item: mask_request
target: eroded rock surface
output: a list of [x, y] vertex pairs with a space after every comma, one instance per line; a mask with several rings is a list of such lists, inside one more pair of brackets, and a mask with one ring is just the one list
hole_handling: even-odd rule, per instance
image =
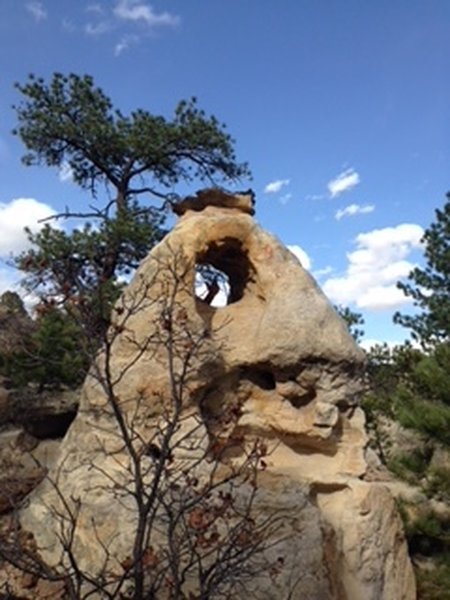
[[[132, 498], [118, 495], [116, 487], [131, 485], [129, 458], [117, 433], [117, 423], [108, 399], [109, 389], [101, 375], [106, 364], [110, 370], [114, 396], [128, 425], [132, 424], [135, 443], [146, 448], [149, 465], [161, 449], [144, 445], [155, 433], [174, 396], [173, 385], [182, 380], [181, 409], [198, 424], [194, 429], [198, 440], [219, 440], [228, 433], [245, 440], [263, 439], [267, 449], [255, 511], [280, 510], [284, 534], [276, 547], [283, 560], [276, 576], [261, 575], [252, 582], [259, 598], [289, 597], [293, 599], [413, 600], [414, 581], [398, 516], [387, 490], [361, 480], [366, 470], [364, 416], [358, 405], [364, 356], [309, 273], [275, 237], [262, 230], [252, 218], [252, 198], [233, 200], [231, 196], [214, 191], [211, 205], [203, 192], [200, 205], [189, 203], [179, 208], [180, 220], [171, 233], [145, 259], [115, 309], [110, 348], [100, 356], [84, 386], [79, 413], [62, 443], [59, 460], [45, 483], [32, 495], [20, 518], [24, 527], [33, 532], [44, 559], [57, 565], [62, 551], [55, 532], [55, 509], [59, 495], [72, 500], [78, 508], [73, 549], [81, 566], [94, 574], [102, 569], [106, 548], [119, 566], [130, 553], [136, 524]], [[225, 407], [236, 407], [231, 434], [220, 419]], [[203, 446], [191, 442], [191, 450], [173, 460], [189, 461]], [[215, 296], [225, 296], [224, 306], [215, 306]], [[207, 273], [202, 283], [196, 282], [196, 273]]]

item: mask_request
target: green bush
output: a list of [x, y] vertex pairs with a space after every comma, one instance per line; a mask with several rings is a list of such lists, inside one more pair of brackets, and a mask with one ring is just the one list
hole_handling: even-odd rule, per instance
[[413, 375], [416, 389], [421, 395], [430, 400], [436, 400], [450, 406], [450, 344], [440, 344], [434, 350], [432, 354], [423, 357], [414, 368]]
[[425, 491], [429, 497], [435, 497], [441, 501], [450, 502], [450, 468], [442, 467], [436, 468], [436, 467], [429, 470], [427, 474], [427, 481], [425, 487]]
[[[418, 600], [450, 600], [450, 519], [423, 507], [418, 507], [403, 500], [397, 500], [397, 506], [403, 521], [410, 554], [415, 568], [418, 591]], [[421, 568], [425, 561], [426, 568]]]
[[50, 306], [40, 312], [35, 322], [35, 328], [23, 342], [21, 349], [15, 352], [10, 356], [1, 358], [0, 364], [3, 374], [10, 378], [14, 386], [21, 387], [29, 383], [37, 384], [39, 388], [64, 386], [75, 387], [83, 381], [89, 365], [87, 354], [83, 347], [83, 332], [73, 319], [57, 308]]
[[430, 453], [422, 449], [415, 449], [412, 452], [398, 455], [389, 461], [387, 466], [397, 476], [411, 483], [416, 483], [426, 474], [430, 458], [431, 458]]
[[418, 600], [450, 600], [450, 555], [443, 557], [442, 561], [429, 570], [416, 570], [417, 587], [418, 595]]
[[450, 407], [438, 401], [430, 401], [414, 394], [404, 388], [399, 387], [393, 395], [393, 399], [395, 407], [394, 411], [397, 419], [404, 427], [415, 429], [446, 445], [450, 445]]

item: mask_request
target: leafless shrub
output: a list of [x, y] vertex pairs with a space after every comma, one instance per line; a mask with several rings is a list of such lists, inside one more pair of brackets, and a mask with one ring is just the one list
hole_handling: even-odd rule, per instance
[[[103, 341], [102, 351], [95, 357], [88, 377], [104, 401], [89, 409], [96, 419], [96, 437], [100, 455], [108, 461], [92, 459], [88, 467], [95, 476], [95, 486], [84, 492], [84, 498], [66, 493], [61, 481], [66, 468], [63, 460], [46, 478], [47, 489], [51, 489], [53, 500], [46, 503], [54, 524], [54, 534], [62, 556], [55, 565], [44, 561], [45, 550], [21, 529], [18, 519], [12, 517], [0, 535], [0, 559], [22, 573], [59, 584], [60, 598], [151, 599], [223, 599], [241, 596], [258, 597], [254, 582], [260, 576], [276, 579], [284, 563], [276, 551], [281, 537], [277, 533], [282, 517], [274, 512], [258, 511], [259, 477], [265, 466], [266, 447], [260, 439], [246, 439], [239, 428], [240, 406], [224, 406], [210, 418], [215, 427], [210, 427], [202, 405], [202, 387], [198, 384], [200, 368], [211, 360], [211, 340], [216, 334], [204, 320], [185, 309], [189, 302], [194, 302], [194, 268], [180, 252], [171, 251], [169, 256], [159, 262], [150, 281], [138, 273], [129, 291], [116, 305], [111, 325]], [[81, 513], [88, 494], [94, 491], [108, 496], [124, 510], [130, 511], [133, 525], [128, 555], [117, 556], [113, 540], [106, 541], [96, 521], [92, 520], [92, 542], [101, 558], [92, 570], [86, 567], [80, 557], [79, 529]], [[143, 357], [165, 371], [167, 387], [154, 391], [150, 401], [145, 384], [131, 395], [124, 394], [128, 376]], [[133, 319], [144, 311], [158, 316], [145, 332], [136, 330]], [[118, 367], [114, 357], [120, 343], [132, 348], [127, 361]], [[5, 584], [3, 594], [12, 597]], [[94, 342], [87, 352], [98, 348]]]

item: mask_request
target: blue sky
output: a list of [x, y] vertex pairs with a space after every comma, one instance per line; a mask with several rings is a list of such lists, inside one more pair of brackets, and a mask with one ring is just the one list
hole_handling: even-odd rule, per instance
[[423, 259], [419, 239], [450, 186], [450, 54], [447, 49], [450, 30], [450, 3], [446, 0], [306, 0], [259, 0], [237, 1], [172, 0], [148, 2], [144, 0], [41, 0], [0, 0], [0, 258], [0, 292], [13, 284], [16, 275], [6, 268], [9, 255], [25, 247], [22, 227], [67, 206], [76, 210], [89, 201], [60, 171], [20, 165], [23, 146], [11, 133], [16, 118], [10, 106], [20, 100], [12, 84], [25, 81], [30, 72], [48, 79], [54, 71], [91, 74], [122, 112], [142, 108], [169, 116], [180, 99], [196, 95], [202, 108], [225, 122], [236, 141], [238, 158], [249, 162], [254, 176], [252, 183], [243, 182], [240, 188], [253, 187], [257, 196], [257, 220], [298, 253], [330, 298], [365, 314], [367, 339], [401, 341], [408, 332], [392, 324], [392, 312], [409, 308], [394, 283]]

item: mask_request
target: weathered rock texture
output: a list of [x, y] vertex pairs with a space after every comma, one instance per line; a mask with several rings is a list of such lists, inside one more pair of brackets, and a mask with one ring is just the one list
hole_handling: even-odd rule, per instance
[[25, 308], [21, 299], [17, 293], [6, 291], [0, 297], [0, 353], [3, 358], [7, 358], [15, 352], [22, 350], [24, 343], [34, 328], [33, 323]]
[[[212, 207], [203, 192], [198, 203], [194, 197], [176, 211], [182, 216], [173, 231], [145, 259], [117, 306], [109, 358], [104, 353], [97, 359], [98, 370], [108, 363], [114, 382], [114, 394], [128, 423], [133, 422], [139, 443], [152, 438], [157, 421], [170, 409], [174, 380], [169, 371], [179, 373], [185, 363], [180, 353], [168, 360], [167, 333], [182, 324], [186, 353], [195, 346], [183, 384], [183, 408], [213, 440], [220, 437], [218, 416], [225, 406], [238, 406], [239, 421], [235, 427], [246, 439], [264, 438], [268, 449], [255, 508], [260, 512], [279, 510], [283, 517], [282, 530], [289, 535], [281, 536], [276, 552], [285, 558], [276, 579], [254, 579], [258, 598], [291, 598], [359, 600], [410, 600], [415, 597], [415, 585], [399, 518], [387, 489], [363, 480], [366, 469], [364, 416], [358, 405], [364, 356], [311, 276], [276, 238], [262, 230], [252, 218], [252, 197], [233, 197], [214, 191]], [[85, 384], [78, 414], [62, 444], [59, 458], [50, 476], [62, 496], [78, 503], [75, 552], [82, 566], [99, 573], [105, 555], [98, 539], [120, 560], [129, 555], [135, 520], [129, 500], [115, 494], [113, 481], [124, 481], [128, 459], [117, 436], [116, 422], [108, 403], [108, 391], [94, 367]], [[32, 531], [45, 559], [57, 563], [61, 551], [55, 532], [55, 507], [59, 502], [52, 483], [45, 482], [33, 494], [21, 518], [24, 527]], [[195, 265], [209, 265], [227, 276], [228, 304], [216, 308], [196, 296]]]
[[8, 380], [0, 377], [0, 514], [14, 508], [43, 478], [54, 459], [61, 439], [76, 415], [79, 393], [69, 390], [48, 391], [41, 393], [31, 386], [20, 390], [10, 388]]

